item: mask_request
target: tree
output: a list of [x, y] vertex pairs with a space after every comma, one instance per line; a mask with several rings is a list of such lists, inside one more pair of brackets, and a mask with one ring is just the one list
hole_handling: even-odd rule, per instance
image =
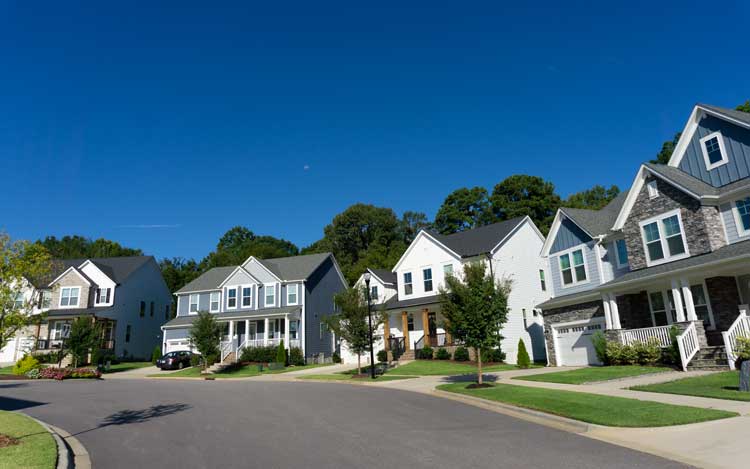
[[508, 220], [516, 217], [528, 215], [545, 235], [549, 230], [552, 221], [561, 203], [560, 197], [556, 194], [554, 185], [538, 176], [520, 175], [514, 175], [507, 178], [495, 186], [490, 199], [494, 216], [499, 221]]
[[275, 362], [283, 365], [284, 366], [288, 366], [288, 357], [287, 352], [284, 345], [284, 341], [281, 340], [277, 348], [276, 357]]
[[201, 269], [205, 271], [213, 267], [236, 265], [242, 264], [245, 260], [251, 256], [263, 259], [270, 258], [292, 256], [299, 254], [299, 248], [289, 241], [269, 236], [257, 236], [246, 227], [236, 226], [226, 232], [220, 239], [215, 250], [203, 259], [201, 263]]
[[101, 327], [96, 323], [93, 317], [82, 316], [73, 320], [65, 346], [73, 358], [73, 366], [76, 367], [88, 361], [88, 354], [101, 345], [102, 331]]
[[443, 234], [450, 234], [471, 229], [491, 223], [492, 219], [490, 208], [490, 203], [487, 190], [482, 187], [461, 188], [448, 195], [435, 216], [434, 229]]
[[522, 338], [519, 338], [517, 353], [517, 366], [522, 369], [526, 369], [529, 368], [531, 363], [529, 355], [526, 348], [525, 343]]
[[[349, 350], [357, 355], [357, 373], [361, 375], [361, 356], [369, 351], [370, 343], [368, 316], [368, 311], [365, 288], [352, 287], [335, 295], [334, 302], [340, 312], [336, 314], [324, 317], [323, 321], [340, 339], [346, 343]], [[383, 321], [382, 315], [374, 314], [372, 327], [375, 331]]]
[[570, 195], [567, 200], [562, 205], [566, 207], [585, 209], [598, 210], [604, 207], [612, 201], [620, 192], [619, 186], [613, 185], [608, 188], [600, 185], [596, 185], [590, 189], [586, 190]]
[[0, 350], [4, 348], [17, 333], [41, 317], [31, 315], [35, 302], [39, 299], [27, 293], [33, 290], [30, 281], [47, 278], [51, 269], [51, 261], [49, 253], [41, 246], [22, 241], [12, 241], [7, 234], [0, 233], [0, 288]]
[[402, 237], [402, 241], [407, 245], [411, 243], [418, 233], [422, 230], [431, 228], [432, 224], [428, 220], [427, 215], [421, 212], [405, 211], [402, 216], [400, 224], [400, 230]]
[[42, 246], [48, 251], [53, 258], [60, 259], [94, 258], [101, 257], [112, 257], [135, 256], [143, 255], [143, 252], [139, 249], [123, 247], [119, 243], [101, 238], [94, 241], [89, 238], [77, 235], [65, 236], [59, 239], [54, 236], [48, 236], [42, 240], [38, 240], [34, 243]]
[[468, 346], [474, 348], [477, 360], [478, 370], [477, 384], [483, 384], [481, 350], [499, 347], [501, 339], [500, 329], [507, 320], [508, 311], [507, 300], [511, 290], [510, 280], [497, 281], [488, 273], [484, 261], [464, 265], [463, 282], [456, 276], [448, 276], [445, 281], [446, 285], [439, 290], [441, 310], [446, 320], [443, 327], [456, 339], [463, 342]]
[[668, 163], [675, 148], [681, 136], [681, 132], [677, 132], [672, 140], [670, 142], [669, 140], [664, 142], [661, 149], [657, 154], [655, 159], [650, 160], [651, 163], [658, 164], [666, 164]]
[[171, 259], [162, 259], [159, 263], [162, 275], [170, 292], [175, 292], [191, 281], [201, 275], [203, 271], [195, 260], [191, 259], [188, 260], [180, 257], [176, 257]]
[[749, 113], [750, 113], [750, 100], [746, 100], [743, 104], [738, 105], [735, 109], [738, 111]]
[[205, 311], [200, 311], [190, 330], [189, 335], [192, 342], [202, 356], [202, 365], [204, 372], [209, 365], [209, 361], [215, 360], [219, 353], [219, 343], [221, 339], [222, 331], [221, 326], [213, 315]]

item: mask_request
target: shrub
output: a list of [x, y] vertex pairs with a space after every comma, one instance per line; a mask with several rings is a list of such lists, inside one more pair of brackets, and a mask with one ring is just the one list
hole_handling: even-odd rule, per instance
[[517, 367], [524, 369], [529, 368], [531, 364], [531, 361], [524, 342], [522, 339], [519, 339], [517, 357]]
[[15, 375], [25, 375], [29, 371], [33, 369], [39, 368], [41, 366], [37, 359], [30, 355], [25, 355], [22, 359], [18, 360], [17, 363], [13, 367], [11, 372]]
[[645, 342], [636, 342], [632, 344], [632, 347], [636, 356], [636, 360], [639, 365], [651, 366], [657, 363], [661, 357], [661, 348], [657, 339], [653, 338]]
[[591, 340], [597, 357], [599, 361], [606, 365], [608, 364], [607, 349], [607, 342], [605, 334], [601, 331], [596, 331], [592, 336]]
[[283, 365], [286, 366], [288, 362], [287, 352], [284, 346], [284, 342], [285, 341], [281, 340], [276, 350], [275, 363], [285, 364]]
[[455, 349], [453, 359], [456, 361], [469, 361], [470, 355], [468, 349], [462, 346], [459, 346]]
[[506, 358], [506, 354], [499, 348], [495, 348], [493, 349], [487, 349], [482, 351], [482, 358], [483, 362], [488, 363], [499, 363], [504, 362]]
[[57, 363], [61, 360], [59, 356], [60, 352], [51, 352], [47, 353], [35, 354], [33, 358], [36, 358], [40, 364], [50, 364]]
[[301, 366], [305, 365], [305, 360], [301, 348], [297, 347], [292, 347], [289, 352], [289, 364], [295, 366]]
[[673, 325], [670, 329], [669, 333], [670, 337], [671, 345], [669, 348], [664, 350], [662, 360], [669, 364], [676, 365], [681, 363], [681, 360], [679, 351], [679, 347], [677, 339], [680, 333], [679, 327]]
[[417, 356], [416, 358], [425, 360], [429, 360], [433, 359], [433, 349], [429, 346], [425, 345], [422, 349], [418, 351]]
[[27, 374], [28, 377], [36, 379], [53, 379], [57, 380], [72, 379], [97, 379], [101, 377], [101, 372], [94, 368], [61, 368], [49, 367], [38, 370], [39, 373]]
[[240, 356], [240, 361], [244, 362], [263, 363], [267, 363], [274, 362], [276, 357], [277, 348], [273, 346], [264, 346], [260, 347], [254, 347], [244, 348]]
[[435, 358], [439, 360], [448, 360], [451, 358], [449, 353], [446, 349], [441, 347], [437, 350]]
[[743, 336], [739, 336], [736, 338], [735, 353], [736, 357], [735, 365], [736, 369], [740, 369], [743, 362], [749, 360], [750, 360], [750, 337]]
[[31, 379], [37, 379], [39, 378], [40, 370], [39, 368], [34, 368], [36, 369], [29, 370], [26, 374], [27, 377]]
[[635, 346], [621, 344], [618, 342], [607, 342], [607, 356], [611, 365], [634, 365], [638, 363], [639, 356], [638, 351]]
[[387, 362], [388, 360], [388, 355], [387, 351], [383, 349], [384, 350], [379, 350], [377, 354], [377, 360], [382, 363]]
[[156, 364], [156, 361], [162, 356], [161, 349], [161, 348], [158, 344], [153, 350], [152, 354], [151, 359], [152, 364]]
[[338, 352], [334, 352], [332, 358], [333, 363], [341, 363], [341, 361], [342, 361], [339, 353]]

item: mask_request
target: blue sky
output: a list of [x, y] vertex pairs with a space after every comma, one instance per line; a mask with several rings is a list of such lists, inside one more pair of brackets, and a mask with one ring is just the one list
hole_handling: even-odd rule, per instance
[[318, 239], [332, 217], [356, 201], [403, 210], [425, 211], [431, 218], [449, 192], [463, 186], [492, 186], [511, 174], [526, 173], [550, 179], [564, 196], [599, 183], [629, 186], [639, 163], [653, 157], [663, 141], [682, 129], [694, 102], [732, 107], [750, 98], [746, 24], [750, 7], [736, 3], [601, 2], [523, 6], [512, 3], [433, 2], [391, 2], [365, 8], [354, 2], [270, 2], [141, 4], [118, 7], [89, 4], [2, 2], [0, 8], [0, 199], [5, 202], [0, 227], [18, 239], [70, 234], [109, 238], [158, 256], [203, 257], [230, 226], [245, 225], [255, 232], [286, 238], [302, 247]]

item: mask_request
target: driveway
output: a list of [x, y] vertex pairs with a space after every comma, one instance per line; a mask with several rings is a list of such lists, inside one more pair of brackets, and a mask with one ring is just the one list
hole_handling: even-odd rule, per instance
[[672, 468], [685, 466], [664, 459], [441, 398], [386, 388], [300, 382], [249, 381], [244, 382], [142, 380], [118, 380], [47, 382], [33, 381], [0, 383], [0, 409], [16, 409], [60, 427], [75, 435], [89, 450], [95, 467], [105, 468], [306, 467], [395, 467], [416, 468], [465, 467]]

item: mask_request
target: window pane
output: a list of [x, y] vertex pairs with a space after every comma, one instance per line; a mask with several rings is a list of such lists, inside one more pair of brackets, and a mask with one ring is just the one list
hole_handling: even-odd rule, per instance
[[664, 256], [663, 250], [660, 242], [655, 242], [647, 245], [649, 257], [652, 261], [662, 259]]
[[412, 294], [413, 290], [413, 288], [411, 284], [408, 284], [404, 286], [405, 294], [407, 295]]
[[681, 235], [677, 235], [669, 238], [667, 238], [667, 242], [671, 257], [673, 256], [684, 253], [685, 251], [683, 240]]
[[702, 285], [698, 284], [690, 287], [693, 298], [693, 302], [696, 307], [700, 305], [706, 305], [707, 303], [704, 290]]
[[572, 275], [572, 273], [570, 269], [562, 271], [563, 283], [565, 284], [569, 284], [573, 282]]
[[625, 241], [621, 239], [616, 242], [616, 246], [618, 258], [619, 263], [624, 265], [628, 263], [628, 259], [627, 248]]
[[704, 142], [710, 163], [716, 163], [722, 160], [722, 157], [719, 144], [718, 137], [714, 137]]
[[647, 243], [650, 242], [655, 241], [660, 239], [658, 227], [656, 222], [654, 222], [643, 226], [644, 236]]
[[560, 263], [561, 269], [569, 269], [570, 267], [570, 261], [569, 256], [566, 254], [562, 256], [560, 256]]
[[750, 230], [750, 197], [746, 198], [747, 199], [737, 201], [736, 204], [740, 217], [740, 221], [744, 230]]
[[663, 326], [668, 324], [667, 315], [666, 316], [666, 311], [656, 312], [655, 310], [654, 315], [654, 321], [657, 327], [658, 326]]
[[662, 221], [665, 231], [665, 236], [667, 237], [672, 236], [681, 232], [677, 215], [675, 215], [665, 219]]
[[586, 280], [586, 274], [584, 266], [577, 266], [575, 269], [577, 282], [578, 281], [582, 281]]
[[655, 292], [650, 294], [651, 306], [653, 311], [663, 311], [667, 308], [665, 308], [663, 296], [661, 292]]
[[581, 250], [577, 250], [572, 253], [573, 255], [573, 264], [577, 266], [582, 264], [584, 263], [583, 254]]

